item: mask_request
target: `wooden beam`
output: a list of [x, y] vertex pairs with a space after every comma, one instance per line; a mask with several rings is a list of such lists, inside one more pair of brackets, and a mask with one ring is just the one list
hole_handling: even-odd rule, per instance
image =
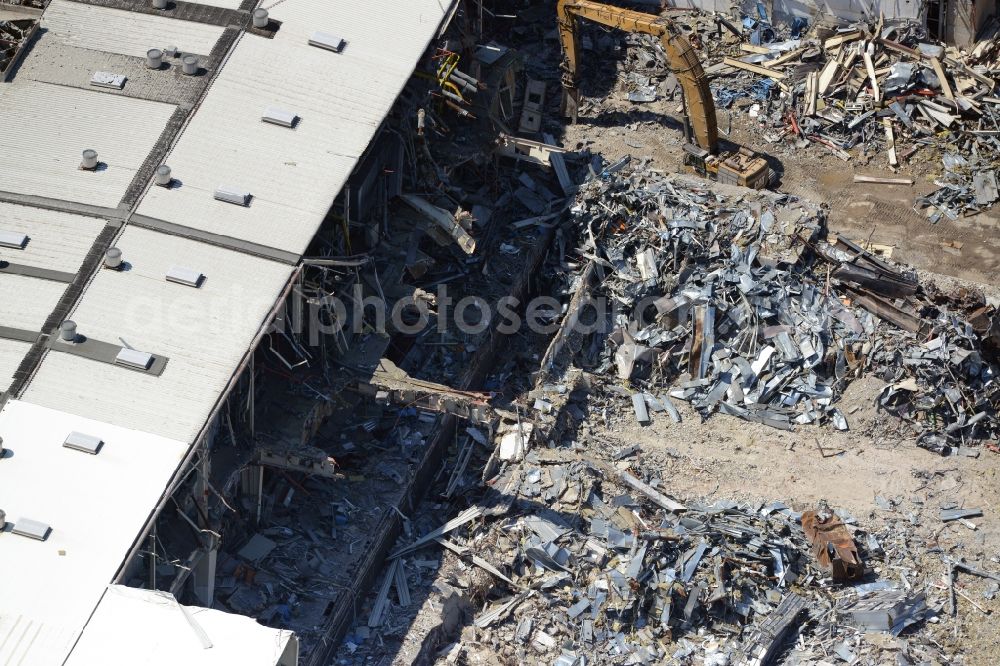
[[873, 90], [873, 94], [876, 104], [881, 103], [882, 97], [878, 84], [874, 67], [871, 57], [866, 51], [863, 55], [864, 62]]
[[889, 118], [883, 118], [882, 120], [885, 132], [889, 164], [893, 167], [898, 166], [898, 162], [894, 142], [894, 136], [891, 122]]
[[800, 48], [791, 50], [780, 56], [771, 60], [761, 63], [763, 66], [772, 67], [782, 64], [799, 57], [806, 49], [804, 48]]
[[839, 68], [839, 64], [837, 60], [829, 60], [826, 64], [820, 74], [817, 92], [820, 96], [824, 95], [829, 86], [835, 79]]
[[829, 38], [824, 42], [824, 48], [828, 50], [845, 43], [857, 40], [861, 38], [862, 34], [860, 31], [852, 31], [854, 32], [847, 33]]
[[945, 72], [939, 60], [935, 57], [931, 57], [930, 61], [936, 75], [939, 80], [943, 92], [948, 99], [954, 101], [954, 94], [946, 77]]
[[882, 184], [889, 185], [912, 185], [914, 181], [909, 178], [891, 178], [870, 176], [855, 174], [853, 177], [853, 183], [859, 183]]
[[727, 57], [723, 59], [724, 64], [735, 68], [753, 72], [765, 76], [779, 80], [785, 78], [785, 74], [781, 72], [731, 58]]

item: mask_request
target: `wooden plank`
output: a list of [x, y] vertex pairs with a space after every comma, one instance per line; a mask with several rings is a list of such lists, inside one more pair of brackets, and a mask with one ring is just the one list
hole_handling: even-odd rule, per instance
[[805, 95], [806, 95], [806, 115], [810, 116], [814, 116], [816, 112], [819, 81], [819, 72], [812, 72], [807, 75]]
[[753, 72], [761, 75], [780, 80], [785, 78], [785, 74], [781, 72], [731, 58], [727, 57], [723, 59], [724, 64], [735, 68]]
[[773, 67], [782, 64], [800, 57], [802, 53], [807, 49], [804, 48], [800, 48], [791, 50], [771, 60], [760, 63], [766, 67]]
[[889, 118], [882, 118], [886, 139], [889, 164], [894, 167], [898, 166], [898, 162], [894, 142], [894, 136], [891, 122]]
[[880, 88], [879, 88], [873, 63], [870, 55], [866, 51], [863, 55], [864, 62], [873, 90], [873, 96], [876, 103], [880, 103], [882, 99]]
[[861, 38], [862, 34], [860, 31], [852, 31], [854, 32], [847, 33], [829, 38], [824, 42], [824, 48], [828, 50], [845, 43], [857, 40]]
[[946, 76], [943, 68], [939, 60], [935, 57], [931, 57], [930, 60], [932, 67], [941, 85], [942, 90], [946, 97], [954, 101], [954, 95]]
[[826, 64], [820, 74], [818, 83], [817, 94], [820, 96], [824, 95], [826, 91], [836, 77], [839, 69], [839, 64], [837, 60], [829, 60]]
[[756, 45], [741, 43], [740, 48], [745, 52], [758, 54], [771, 55], [771, 49], [764, 47]]
[[853, 177], [853, 183], [859, 183], [882, 184], [889, 185], [912, 185], [914, 181], [909, 178], [893, 178], [870, 176], [855, 174]]

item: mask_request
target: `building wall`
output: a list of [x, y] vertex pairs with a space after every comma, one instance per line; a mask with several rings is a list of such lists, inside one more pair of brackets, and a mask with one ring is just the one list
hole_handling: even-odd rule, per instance
[[[865, 7], [872, 7], [876, 15], [881, 9], [886, 19], [915, 19], [920, 17], [923, 0], [764, 0], [765, 9], [775, 22], [786, 22], [795, 17], [811, 18], [822, 15], [834, 16], [849, 21], [865, 18]], [[696, 8], [701, 10], [728, 13], [735, 7], [740, 7], [745, 14], [756, 15], [756, 2], [752, 0], [671, 0], [670, 6], [680, 8]], [[978, 0], [982, 2], [993, 2], [996, 0]]]
[[945, 37], [948, 42], [960, 47], [968, 47], [974, 44], [976, 35], [988, 19], [996, 13], [996, 0], [946, 0], [948, 4], [946, 16]]

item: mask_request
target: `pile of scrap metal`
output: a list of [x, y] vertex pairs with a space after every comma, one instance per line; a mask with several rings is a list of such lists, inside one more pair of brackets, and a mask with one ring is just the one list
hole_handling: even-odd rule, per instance
[[[981, 303], [973, 313], [923, 289], [913, 274], [882, 260], [844, 237], [832, 244], [818, 239], [825, 234], [825, 217], [821, 208], [788, 196], [723, 187], [681, 177], [666, 177], [641, 165], [635, 168], [609, 167], [583, 185], [571, 210], [581, 244], [577, 252], [587, 263], [557, 339], [580, 322], [581, 311], [595, 307], [605, 311], [604, 326], [589, 329], [590, 342], [576, 343], [572, 362], [598, 376], [614, 376], [638, 389], [632, 397], [638, 421], [649, 421], [649, 412], [665, 411], [677, 418], [671, 399], [686, 400], [706, 418], [716, 411], [785, 430], [809, 423], [831, 423], [839, 430], [848, 430], [847, 416], [835, 406], [848, 382], [868, 371], [888, 382], [877, 403], [911, 424], [920, 445], [939, 452], [995, 440], [1000, 433], [1000, 367], [982, 343], [996, 319], [996, 310]], [[552, 353], [543, 362], [542, 370], [551, 374], [567, 354]], [[578, 297], [581, 292], [594, 294], [593, 302]]]
[[34, 18], [23, 18], [14, 20], [0, 20], [0, 81], [5, 80], [11, 74], [16, 62], [22, 54], [28, 43], [37, 31], [39, 26], [39, 21]]
[[[752, 94], [759, 102], [750, 114], [767, 129], [764, 134], [768, 140], [797, 148], [816, 143], [845, 161], [884, 153], [886, 166], [896, 168], [913, 161], [914, 154], [923, 147], [922, 160], [930, 162], [943, 157], [943, 172], [936, 183], [941, 189], [917, 200], [933, 222], [989, 208], [999, 199], [995, 172], [1000, 146], [1000, 98], [994, 94], [995, 82], [990, 75], [1000, 59], [1000, 39], [996, 37], [995, 20], [987, 38], [967, 53], [927, 39], [922, 27], [914, 23], [872, 22], [833, 27], [815, 26], [794, 38], [778, 39], [778, 27], [752, 44], [751, 33], [745, 31], [744, 41], [708, 71], [718, 77], [713, 89], [723, 103]], [[767, 99], [762, 99], [760, 79], [772, 82]]]
[[[471, 569], [489, 573], [487, 603], [475, 616], [475, 640], [450, 646], [452, 654], [467, 651], [465, 663], [477, 663], [476, 645], [496, 652], [492, 663], [610, 664], [692, 663], [757, 665], [775, 663], [783, 653], [790, 663], [822, 663], [839, 655], [851, 664], [859, 656], [863, 663], [888, 663], [898, 646], [864, 637], [868, 631], [894, 635], [936, 614], [945, 602], [945, 590], [933, 587], [934, 575], [913, 562], [906, 536], [888, 527], [849, 533], [843, 522], [857, 524], [850, 514], [819, 507], [832, 529], [811, 541], [802, 527], [816, 528], [816, 511], [801, 515], [781, 502], [692, 501], [682, 504], [657, 491], [660, 481], [636, 459], [614, 465], [601, 458], [601, 447], [588, 447], [588, 452], [551, 450], [533, 452], [491, 482], [492, 488], [479, 503], [395, 552], [397, 557], [417, 557], [417, 550], [440, 542]], [[907, 634], [905, 657], [928, 663], [952, 661], [918, 626]], [[815, 558], [815, 548], [834, 540], [839, 551], [872, 559], [865, 573], [875, 582], [856, 584], [862, 570], [858, 559], [849, 571]], [[892, 582], [901, 571], [908, 582], [905, 589]], [[391, 586], [391, 567], [384, 588]]]

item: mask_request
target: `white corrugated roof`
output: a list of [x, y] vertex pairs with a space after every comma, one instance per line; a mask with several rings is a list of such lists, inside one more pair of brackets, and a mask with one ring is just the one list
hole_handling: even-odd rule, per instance
[[17, 264], [71, 273], [77, 272], [95, 240], [107, 223], [102, 219], [0, 202], [0, 230], [21, 232], [29, 237], [29, 241], [23, 250], [0, 249], [0, 258]]
[[[159, 377], [60, 352], [48, 352], [23, 396], [23, 400], [125, 427], [139, 429], [192, 443], [291, 274], [290, 266], [198, 242], [129, 226], [115, 242], [131, 269], [121, 272], [100, 270], [69, 317], [78, 324], [78, 333], [96, 340], [118, 344], [120, 338], [138, 350], [167, 357], [169, 362]], [[198, 289], [166, 281], [166, 272], [176, 265], [204, 273], [204, 284]]]
[[[238, 9], [241, 4], [241, 0], [186, 0], [193, 4], [205, 5], [225, 8], [234, 9]], [[288, 1], [286, 0], [278, 0], [281, 1]]]
[[292, 632], [263, 626], [248, 617], [200, 607], [181, 606], [170, 593], [110, 585], [67, 662], [67, 666], [91, 666], [108, 663], [113, 654], [114, 663], [149, 666], [274, 666], [278, 664], [293, 666], [297, 663], [297, 640]]
[[13, 375], [19, 366], [31, 346], [29, 343], [20, 341], [4, 339], [0, 338], [0, 393], [8, 390], [13, 379]]
[[[59, 664], [100, 599], [188, 448], [188, 444], [75, 416], [13, 400], [0, 411], [0, 436], [12, 454], [0, 461], [0, 505], [10, 523], [25, 518], [47, 523], [52, 529], [46, 541], [39, 541], [5, 532], [0, 534], [0, 570], [3, 574], [0, 590], [0, 663], [27, 666]], [[62, 447], [66, 436], [74, 431], [100, 437], [105, 443], [96, 456]]]
[[[0, 168], [0, 190], [113, 208], [117, 206], [133, 177], [151, 151], [171, 116], [175, 106], [98, 92], [16, 79], [13, 83], [0, 85], [0, 143], [3, 153], [3, 164]], [[107, 167], [97, 173], [79, 170], [83, 149], [95, 149]]]
[[224, 31], [222, 27], [152, 15], [94, 6], [66, 0], [52, 0], [43, 17], [42, 23], [47, 37], [70, 46], [145, 58], [147, 51], [152, 48], [164, 48], [171, 45], [178, 47], [182, 52], [203, 55], [208, 55]]
[[5, 273], [0, 273], [0, 326], [39, 332], [59, 301], [68, 285], [64, 283]]
[[[450, 4], [442, 0], [373, 0], [364, 4], [318, 0], [290, 0], [270, 8], [271, 17], [283, 22], [273, 40], [245, 34], [211, 86], [210, 91], [166, 160], [183, 186], [176, 189], [151, 188], [137, 209], [140, 214], [297, 253], [304, 251], [425, 50]], [[248, 209], [213, 200], [213, 191], [223, 183], [247, 190], [255, 197]], [[313, 31], [333, 32], [348, 41], [343, 53], [334, 53], [307, 45]], [[266, 106], [276, 106], [301, 116], [295, 130], [260, 122]]]

